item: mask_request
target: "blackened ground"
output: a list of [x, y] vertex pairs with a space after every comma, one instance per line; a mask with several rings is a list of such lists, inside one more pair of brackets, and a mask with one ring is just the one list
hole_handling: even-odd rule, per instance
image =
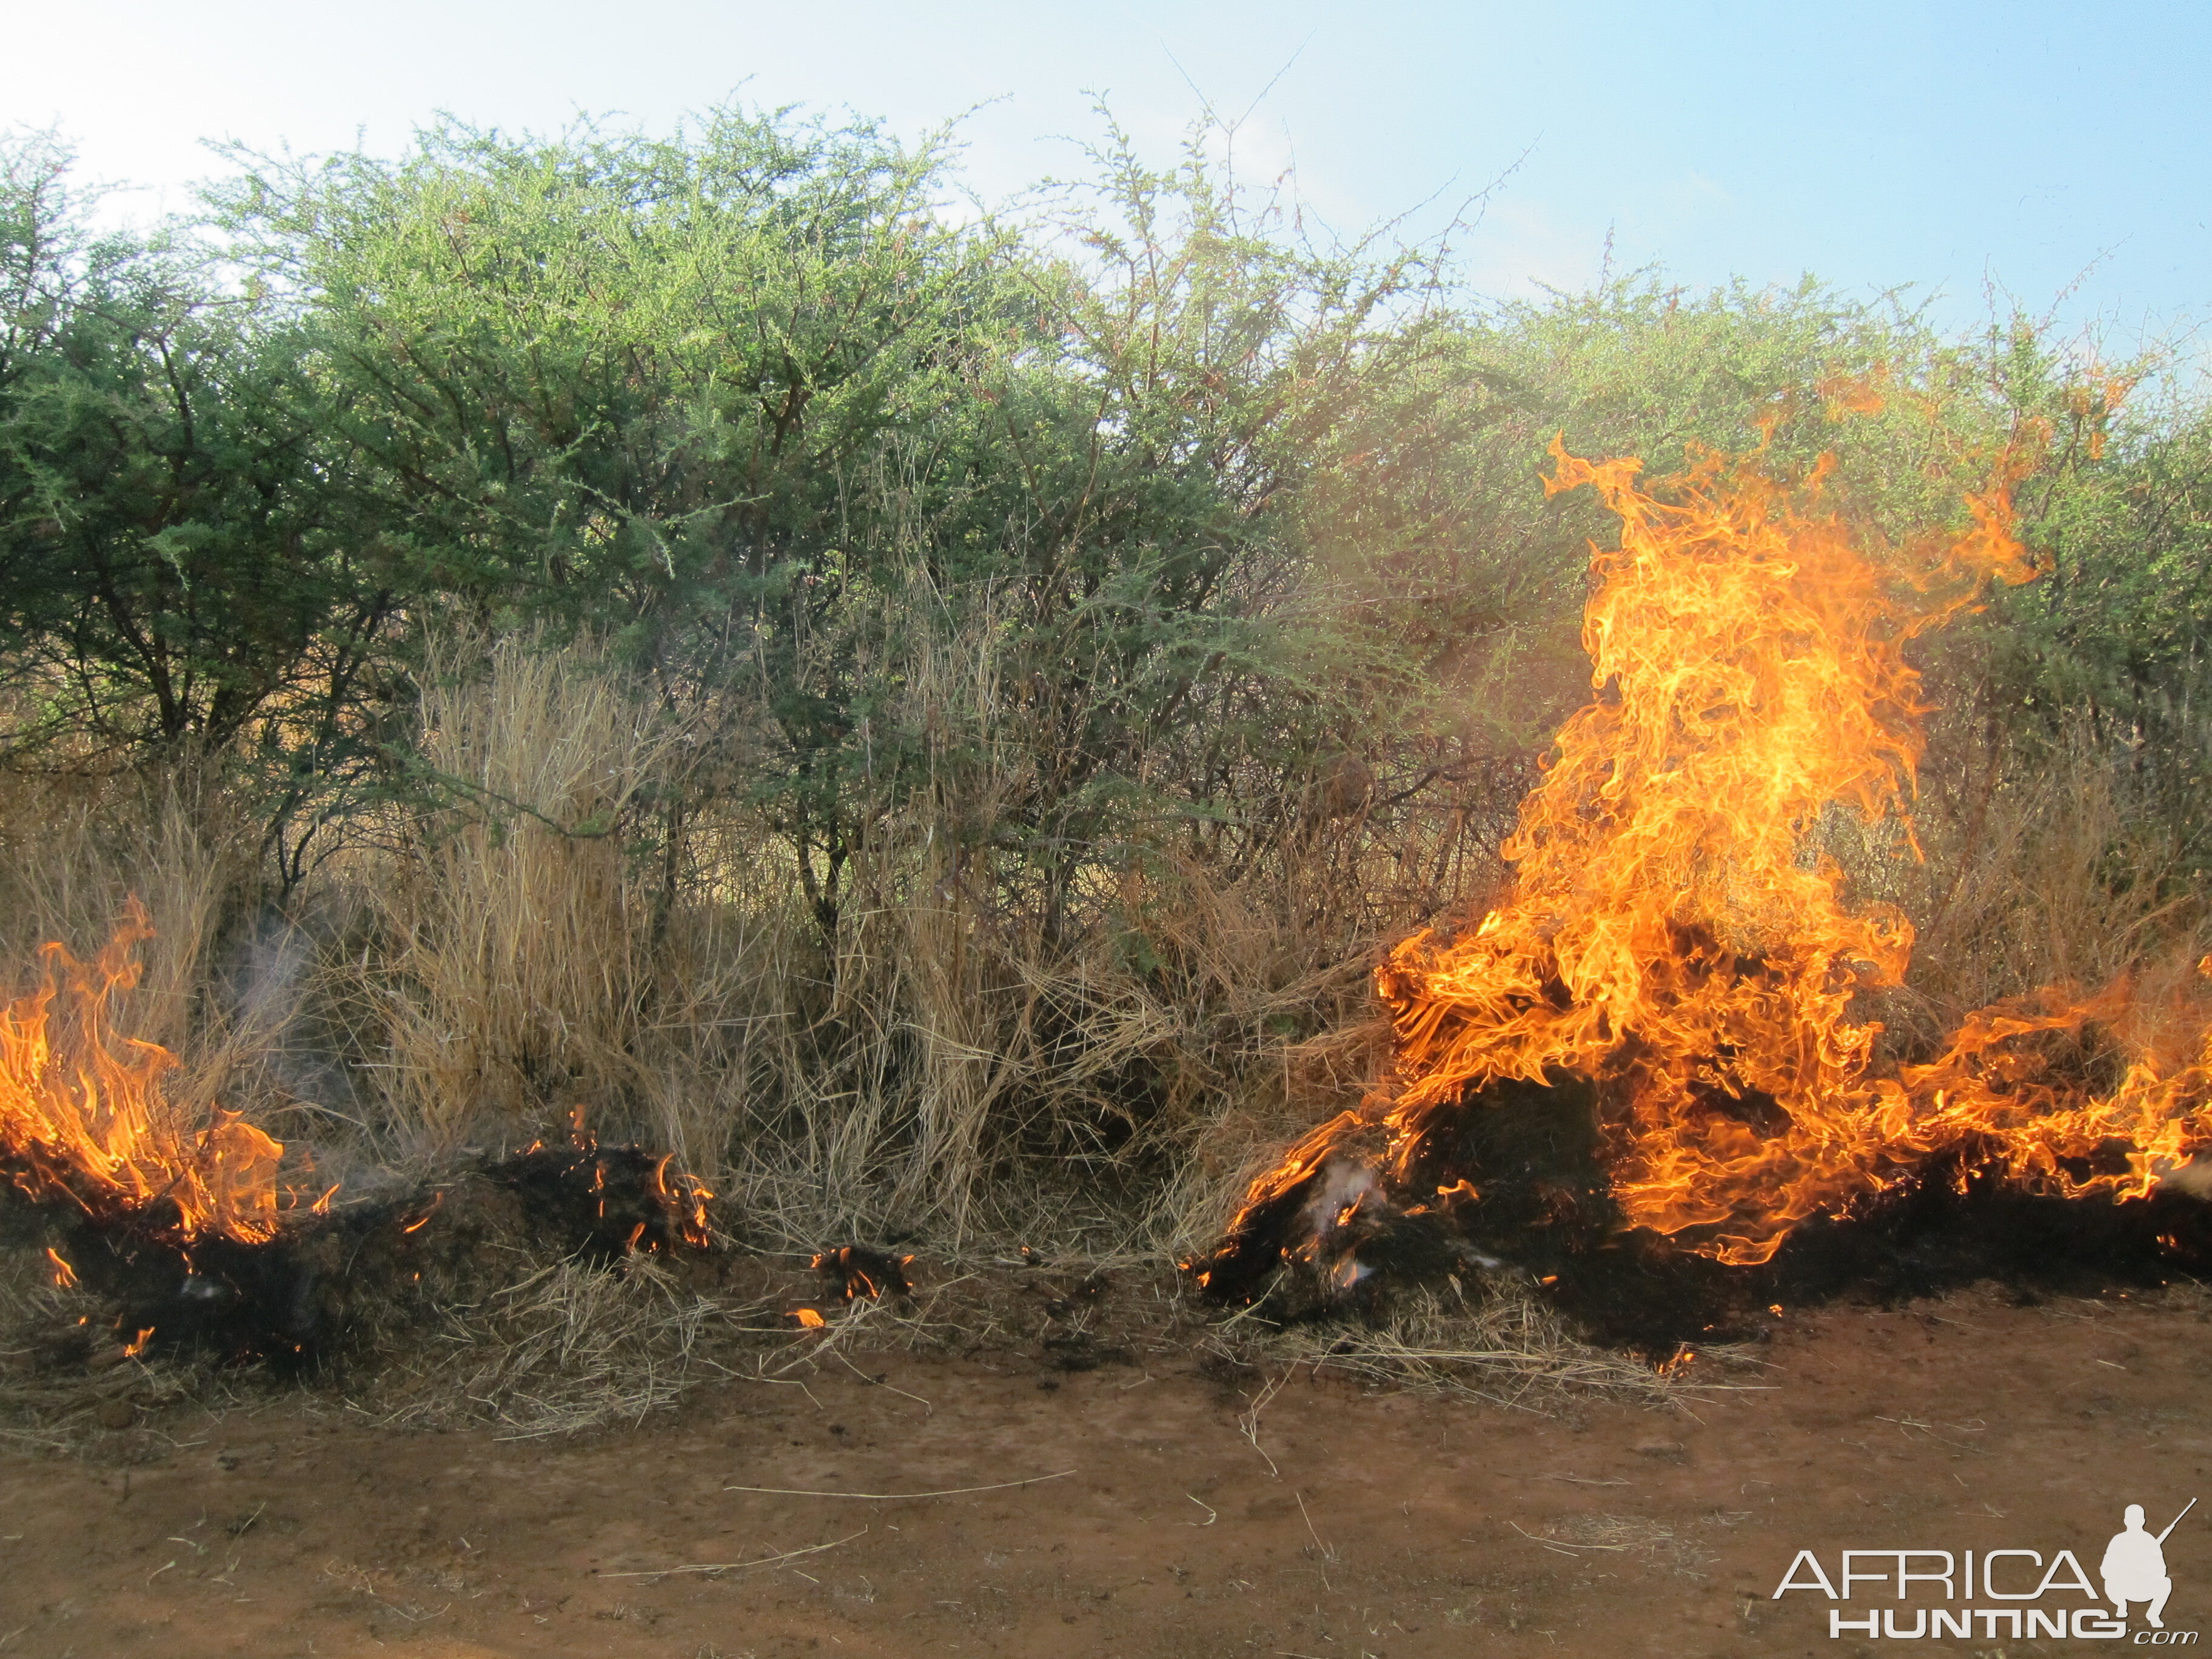
[[[667, 1158], [634, 1145], [602, 1146], [586, 1134], [568, 1142], [538, 1146], [487, 1164], [482, 1172], [487, 1179], [516, 1193], [543, 1245], [568, 1244], [563, 1255], [581, 1253], [587, 1260], [603, 1263], [635, 1252], [674, 1252], [685, 1247], [687, 1216], [662, 1181]], [[678, 1176], [678, 1186], [688, 1191], [688, 1183]]]
[[101, 1320], [45, 1333], [38, 1346], [51, 1361], [67, 1365], [126, 1345], [205, 1353], [219, 1359], [265, 1358], [280, 1370], [296, 1367], [319, 1341], [325, 1325], [315, 1254], [297, 1239], [258, 1246], [210, 1237], [187, 1248], [144, 1217], [96, 1217], [64, 1195], [37, 1203], [0, 1180], [0, 1243], [45, 1249], [108, 1310]]
[[124, 1344], [229, 1364], [262, 1361], [281, 1373], [321, 1370], [343, 1362], [363, 1330], [431, 1316], [438, 1307], [481, 1294], [493, 1258], [608, 1262], [629, 1254], [685, 1250], [687, 1217], [662, 1185], [660, 1156], [635, 1146], [601, 1146], [586, 1139], [510, 1155], [402, 1193], [315, 1214], [295, 1214], [276, 1239], [256, 1244], [211, 1235], [183, 1243], [158, 1214], [97, 1214], [64, 1194], [34, 1202], [0, 1174], [0, 1243], [50, 1249], [109, 1312], [98, 1322], [56, 1330], [41, 1340], [55, 1363], [75, 1364]]
[[846, 1300], [905, 1296], [913, 1289], [905, 1270], [914, 1262], [913, 1255], [898, 1255], [866, 1245], [852, 1244], [816, 1254], [811, 1264], [835, 1289], [835, 1294]]
[[1212, 1253], [1191, 1263], [1210, 1299], [1292, 1321], [1385, 1301], [1394, 1288], [1470, 1274], [1525, 1276], [1596, 1341], [1664, 1359], [1683, 1346], [1757, 1338], [1771, 1325], [1775, 1305], [1793, 1309], [1853, 1293], [1887, 1306], [1973, 1283], [1993, 1280], [2025, 1297], [2149, 1287], [2181, 1279], [2212, 1278], [2212, 1203], [2166, 1189], [2143, 1200], [2069, 1199], [2011, 1188], [1989, 1177], [1971, 1150], [1936, 1162], [1840, 1218], [1820, 1218], [1799, 1227], [1768, 1264], [1731, 1267], [1646, 1230], [1625, 1230], [1600, 1157], [1595, 1091], [1583, 1079], [1559, 1077], [1547, 1085], [1496, 1085], [1425, 1144], [1403, 1190], [1426, 1196], [1465, 1180], [1478, 1197], [1363, 1202], [1313, 1249], [1313, 1199], [1338, 1173], [1328, 1165], [1250, 1214]]

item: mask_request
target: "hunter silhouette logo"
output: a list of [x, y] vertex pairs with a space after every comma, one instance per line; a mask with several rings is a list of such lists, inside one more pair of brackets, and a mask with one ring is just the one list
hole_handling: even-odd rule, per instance
[[[2098, 1565], [2102, 1598], [2075, 1550], [2062, 1547], [2049, 1556], [2036, 1549], [1858, 1548], [1844, 1550], [1832, 1577], [1813, 1550], [1799, 1550], [1773, 1594], [1773, 1600], [1808, 1590], [1838, 1604], [1828, 1608], [1829, 1635], [1902, 1639], [1954, 1637], [2124, 1640], [2136, 1646], [2194, 1646], [2200, 1632], [2167, 1630], [2163, 1616], [2172, 1587], [2162, 1547], [2198, 1500], [2192, 1497], [2161, 1532], [2148, 1532], [2143, 1504], [2125, 1505], [2121, 1531], [2111, 1536]], [[2144, 1626], [2130, 1632], [2130, 1607], [2142, 1607]]]
[[2166, 1528], [2154, 1537], [2144, 1531], [2145, 1511], [2141, 1504], [2128, 1504], [2124, 1514], [2124, 1529], [2111, 1538], [2100, 1568], [2107, 1599], [2112, 1602], [2118, 1618], [2125, 1620], [2130, 1601], [2148, 1601], [2145, 1620], [2153, 1629], [2164, 1629], [2162, 1613], [2172, 1589], [2162, 1553], [2163, 1542], [2197, 1500], [2193, 1498]]

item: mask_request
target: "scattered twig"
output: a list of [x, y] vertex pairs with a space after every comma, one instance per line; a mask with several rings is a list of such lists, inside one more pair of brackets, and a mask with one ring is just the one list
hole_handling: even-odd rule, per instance
[[1078, 1472], [1073, 1468], [1049, 1474], [1008, 1482], [969, 1487], [898, 1494], [854, 1492], [821, 1490], [769, 1488], [747, 1486], [726, 1486], [724, 1491], [821, 1498], [857, 1498], [871, 1501], [899, 1501], [1007, 1490], [1063, 1478]]
[[1260, 1444], [1257, 1432], [1260, 1413], [1279, 1389], [1288, 1375], [1287, 1371], [1283, 1377], [1279, 1377], [1267, 1383], [1256, 1396], [1246, 1396], [1250, 1401], [1249, 1411], [1239, 1414], [1237, 1420], [1240, 1431], [1267, 1464], [1272, 1477], [1279, 1479], [1279, 1471], [1273, 1459]]
[[1571, 1553], [1584, 1550], [1600, 1550], [1612, 1552], [1624, 1552], [1633, 1547], [1625, 1544], [1592, 1543], [1576, 1543], [1528, 1533], [1510, 1520], [1508, 1524], [1527, 1539], [1562, 1553]]
[[684, 1573], [719, 1573], [772, 1565], [827, 1551], [865, 1534], [870, 1528], [863, 1528], [860, 1531], [826, 1543], [738, 1563], [683, 1565], [662, 1569], [603, 1572], [594, 1575], [604, 1577], [656, 1577]]
[[251, 1515], [227, 1528], [234, 1537], [242, 1537], [253, 1528], [267, 1508], [267, 1501], [264, 1500]]
[[1327, 1577], [1326, 1566], [1337, 1563], [1339, 1558], [1335, 1550], [1321, 1540], [1304, 1502], [1302, 1493], [1294, 1490], [1294, 1496], [1301, 1514], [1319, 1556], [1321, 1564], [1317, 1568], [1325, 1590], [1333, 1591]]
[[924, 1406], [926, 1413], [933, 1415], [933, 1405], [927, 1400], [892, 1385], [884, 1379], [870, 1376], [858, 1367], [840, 1350], [831, 1349], [832, 1354], [870, 1386], [882, 1388], [890, 1392], [914, 1401]]

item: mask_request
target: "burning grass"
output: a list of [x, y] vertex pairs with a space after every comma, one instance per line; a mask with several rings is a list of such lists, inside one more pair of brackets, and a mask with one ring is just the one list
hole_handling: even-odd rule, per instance
[[1581, 1340], [1555, 1311], [1521, 1293], [1414, 1294], [1379, 1318], [1334, 1318], [1279, 1328], [1250, 1316], [1221, 1324], [1157, 1255], [1048, 1264], [1013, 1251], [953, 1262], [907, 1261], [908, 1290], [846, 1299], [809, 1256], [732, 1248], [664, 1254], [557, 1255], [558, 1243], [509, 1186], [479, 1170], [444, 1184], [442, 1203], [386, 1206], [388, 1218], [428, 1216], [413, 1233], [383, 1226], [343, 1231], [344, 1206], [321, 1243], [345, 1242], [345, 1304], [325, 1313], [343, 1331], [307, 1371], [224, 1362], [219, 1351], [184, 1346], [126, 1355], [115, 1336], [113, 1305], [82, 1288], [54, 1286], [30, 1236], [40, 1218], [25, 1204], [10, 1210], [15, 1231], [0, 1255], [0, 1428], [22, 1444], [125, 1462], [188, 1437], [191, 1412], [293, 1395], [315, 1408], [363, 1415], [400, 1431], [490, 1425], [498, 1438], [530, 1440], [635, 1423], [713, 1391], [796, 1389], [824, 1373], [889, 1386], [871, 1356], [910, 1352], [970, 1358], [1055, 1389], [1070, 1373], [1103, 1372], [1128, 1388], [1195, 1370], [1222, 1385], [1231, 1403], [1297, 1370], [1490, 1400], [1551, 1414], [1593, 1393], [1662, 1403], [1695, 1397], [1683, 1378]]
[[142, 970], [133, 948], [152, 933], [144, 907], [133, 899], [122, 924], [93, 962], [80, 961], [58, 942], [45, 945], [42, 984], [0, 1012], [0, 1165], [27, 1194], [63, 1197], [94, 1215], [112, 1215], [141, 1231], [188, 1244], [204, 1233], [246, 1243], [270, 1241], [278, 1230], [276, 1170], [284, 1148], [259, 1128], [220, 1106], [196, 1115], [168, 1099], [165, 1079], [180, 1062], [160, 1044], [118, 1035], [110, 1029], [108, 1006], [116, 991], [137, 986]]
[[[58, 1205], [18, 1241], [30, 1267], [83, 1282], [27, 1285], [9, 1315], [15, 1385], [94, 1402], [23, 1422], [84, 1422], [108, 1397], [236, 1385], [220, 1364], [291, 1347], [317, 1379], [396, 1425], [491, 1419], [514, 1435], [565, 1432], [661, 1409], [703, 1381], [784, 1382], [883, 1346], [1026, 1355], [1044, 1376], [1182, 1352], [1267, 1375], [1299, 1365], [1529, 1405], [1593, 1389], [1674, 1398], [1684, 1341], [1702, 1382], [1770, 1304], [1859, 1286], [1906, 1296], [1984, 1273], [2030, 1278], [2086, 1238], [2101, 1271], [2141, 1285], [2212, 1261], [2212, 1231], [2171, 1175], [2198, 1146], [2201, 909], [2087, 744], [2038, 781], [1989, 756], [1916, 798], [1925, 708], [1905, 644], [2027, 564], [1992, 493], [1962, 538], [1889, 550], [1878, 570], [1844, 526], [1714, 461], [1664, 501], [1626, 466], [1561, 459], [1561, 479], [1604, 489], [1629, 532], [1599, 563], [1589, 627], [1600, 684], [1507, 842], [1515, 881], [1467, 851], [1481, 817], [1385, 819], [1370, 774], [1338, 765], [1301, 805], [1283, 866], [1231, 873], [1163, 845], [1055, 916], [1010, 904], [957, 850], [1019, 781], [947, 773], [939, 795], [886, 805], [875, 848], [845, 870], [836, 927], [762, 873], [771, 842], [742, 814], [687, 826], [684, 865], [642, 860], [622, 834], [694, 757], [591, 647], [514, 640], [457, 650], [425, 690], [425, 754], [467, 788], [345, 846], [281, 915], [263, 908], [218, 799], [179, 789], [76, 811], [70, 834], [27, 835], [32, 806], [6, 811], [17, 957], [126, 924], [103, 950], [58, 951], [10, 1012], [5, 1156], [19, 1186]], [[1201, 1271], [1213, 1298], [1249, 1310], [1216, 1328], [1159, 1276], [1165, 1256], [1214, 1239], [1239, 1190], [1247, 1202]], [[1404, 873], [1427, 866], [1497, 895], [1482, 921], [1407, 932], [1435, 906]], [[915, 695], [979, 696], [945, 638]], [[2117, 988], [2003, 1001], [2036, 977]], [[1377, 1016], [1362, 969], [1387, 938]], [[1078, 1269], [1024, 1268], [1022, 1241]], [[65, 1035], [84, 1064], [36, 1060]], [[611, 1144], [580, 1133], [580, 1099]]]
[[2151, 1206], [2152, 1190], [2212, 1144], [2212, 1002], [2201, 986], [2148, 1005], [2124, 980], [2092, 994], [2063, 984], [1970, 1010], [1926, 1053], [1899, 1053], [1868, 1007], [1905, 981], [1915, 928], [1894, 904], [1850, 891], [1826, 833], [1840, 815], [1896, 860], [1919, 854], [1911, 817], [1928, 708], [1905, 646], [1977, 603], [1986, 583], [2031, 580], [2036, 566], [2014, 536], [2003, 467], [1959, 535], [1872, 550], [1841, 517], [1802, 506], [1781, 483], [1714, 454], [1648, 493], [1632, 460], [1589, 464], [1557, 447], [1551, 491], [1594, 486], [1621, 522], [1619, 550], [1595, 548], [1585, 635], [1597, 696], [1567, 723], [1504, 850], [1516, 879], [1486, 915], [1417, 933], [1392, 951], [1375, 977], [1394, 1035], [1389, 1073], [1364, 1103], [1318, 1127], [1253, 1184], [1221, 1244], [1191, 1265], [1200, 1285], [1231, 1304], [1264, 1297], [1284, 1267], [1312, 1299], [1353, 1298], [1373, 1273], [1418, 1279], [1502, 1261], [1531, 1265], [1587, 1315], [1613, 1291], [1600, 1328], [1643, 1340], [1720, 1304], [1731, 1285], [1800, 1292], [1821, 1277], [1819, 1245], [1790, 1253], [1810, 1224], [1872, 1226], [1923, 1248], [1942, 1227], [1915, 1227], [1917, 1194], [1944, 1188], [1984, 1215], [2003, 1212], [2008, 1193], [2056, 1199], [2131, 1267], [2201, 1261], [2212, 1238], [2192, 1200]]

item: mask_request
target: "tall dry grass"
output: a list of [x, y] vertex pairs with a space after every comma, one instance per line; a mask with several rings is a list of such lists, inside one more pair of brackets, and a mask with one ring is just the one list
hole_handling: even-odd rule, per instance
[[452, 804], [409, 817], [384, 846], [343, 871], [370, 918], [374, 967], [358, 989], [374, 1005], [386, 1121], [405, 1156], [437, 1158], [486, 1134], [544, 1133], [570, 1103], [604, 1109], [626, 1106], [647, 1086], [647, 1030], [665, 989], [651, 901], [626, 863], [624, 823], [665, 759], [673, 735], [654, 720], [649, 703], [586, 647], [556, 651], [525, 635], [488, 643], [450, 641], [431, 653], [422, 672], [421, 755]]
[[[908, 629], [899, 720], [970, 734], [882, 799], [827, 931], [775, 821], [729, 790], [669, 839], [653, 804], [690, 785], [702, 717], [680, 720], [591, 642], [448, 641], [423, 675], [422, 750], [443, 782], [439, 805], [387, 813], [277, 910], [258, 885], [252, 827], [205, 769], [67, 785], [13, 777], [0, 795], [0, 951], [26, 975], [46, 938], [92, 951], [135, 893], [159, 929], [125, 1018], [186, 1058], [179, 1097], [242, 1108], [352, 1181], [559, 1132], [579, 1107], [600, 1131], [665, 1145], [724, 1196], [724, 1224], [764, 1245], [799, 1247], [856, 1233], [908, 1237], [952, 1254], [997, 1240], [1100, 1252], [1171, 1252], [1206, 1242], [1253, 1173], [1300, 1130], [1360, 1097], [1388, 1062], [1366, 988], [1376, 951], [1452, 901], [1468, 913], [1503, 871], [1486, 850], [1514, 804], [1504, 788], [1440, 811], [1377, 807], [1391, 790], [1316, 776], [1270, 854], [1228, 869], [1178, 842], [1088, 870], [1053, 915], [1033, 900], [1037, 883], [986, 831], [1030, 784], [1036, 754], [996, 686], [988, 617]], [[2078, 733], [2035, 757], [1952, 743], [1929, 770], [1915, 861], [1876, 835], [1837, 842], [1856, 893], [1899, 902], [1920, 927], [1914, 975], [1880, 1010], [1901, 1048], [1934, 1042], [1967, 1008], [2051, 982], [2095, 988], [2132, 975], [2144, 1012], [2127, 1040], [2156, 1043], [2212, 933], [2178, 838], [2131, 795], [2128, 760]]]
[[[913, 630], [900, 717], [918, 727], [965, 726], [983, 738], [883, 803], [825, 933], [787, 840], [740, 799], [693, 815], [672, 848], [642, 810], [696, 763], [697, 723], [674, 722], [592, 643], [448, 641], [424, 672], [422, 747], [443, 804], [388, 817], [293, 897], [283, 939], [316, 955], [272, 1048], [295, 1059], [319, 1048], [325, 1137], [349, 1167], [422, 1167], [472, 1146], [512, 1146], [562, 1129], [578, 1108], [599, 1130], [663, 1144], [724, 1194], [729, 1222], [765, 1243], [801, 1243], [857, 1231], [906, 1234], [956, 1250], [987, 1235], [1156, 1249], [1194, 1243], [1253, 1158], [1328, 1103], [1315, 1085], [1346, 1086], [1298, 1050], [1358, 1012], [1375, 934], [1341, 868], [1315, 860], [1274, 884], [1165, 854], [1092, 881], [1057, 918], [1023, 902], [986, 836], [1031, 752], [1004, 733], [988, 623]], [[1326, 821], [1337, 842], [1357, 840], [1363, 826], [1346, 817]]]
[[1942, 730], [1914, 818], [1918, 856], [1893, 833], [1856, 838], [1844, 861], [1854, 894], [1895, 902], [1915, 925], [1913, 961], [1905, 985], [1876, 999], [1895, 1047], [1908, 1053], [1936, 1047], [1976, 1007], [2047, 990], [2078, 1000], [2116, 991], [2128, 1006], [2112, 1033], [2130, 1050], [2168, 1052], [2201, 1039], [2204, 984], [2196, 965], [2212, 950], [2212, 908], [2191, 858], [2185, 828], [2143, 783], [2130, 753], [2079, 721], [2040, 744], [1993, 743]]
[[91, 959], [117, 929], [134, 899], [149, 914], [155, 935], [138, 948], [138, 981], [114, 995], [112, 1029], [168, 1048], [182, 1062], [166, 1079], [167, 1098], [185, 1114], [200, 1114], [219, 1098], [265, 1117], [281, 1116], [290, 1101], [270, 1064], [282, 1045], [289, 1011], [243, 981], [240, 969], [257, 943], [258, 837], [252, 823], [221, 785], [216, 768], [190, 757], [160, 774], [6, 778], [0, 790], [0, 984], [11, 996], [32, 990], [44, 979], [41, 947], [57, 944], [81, 960]]

